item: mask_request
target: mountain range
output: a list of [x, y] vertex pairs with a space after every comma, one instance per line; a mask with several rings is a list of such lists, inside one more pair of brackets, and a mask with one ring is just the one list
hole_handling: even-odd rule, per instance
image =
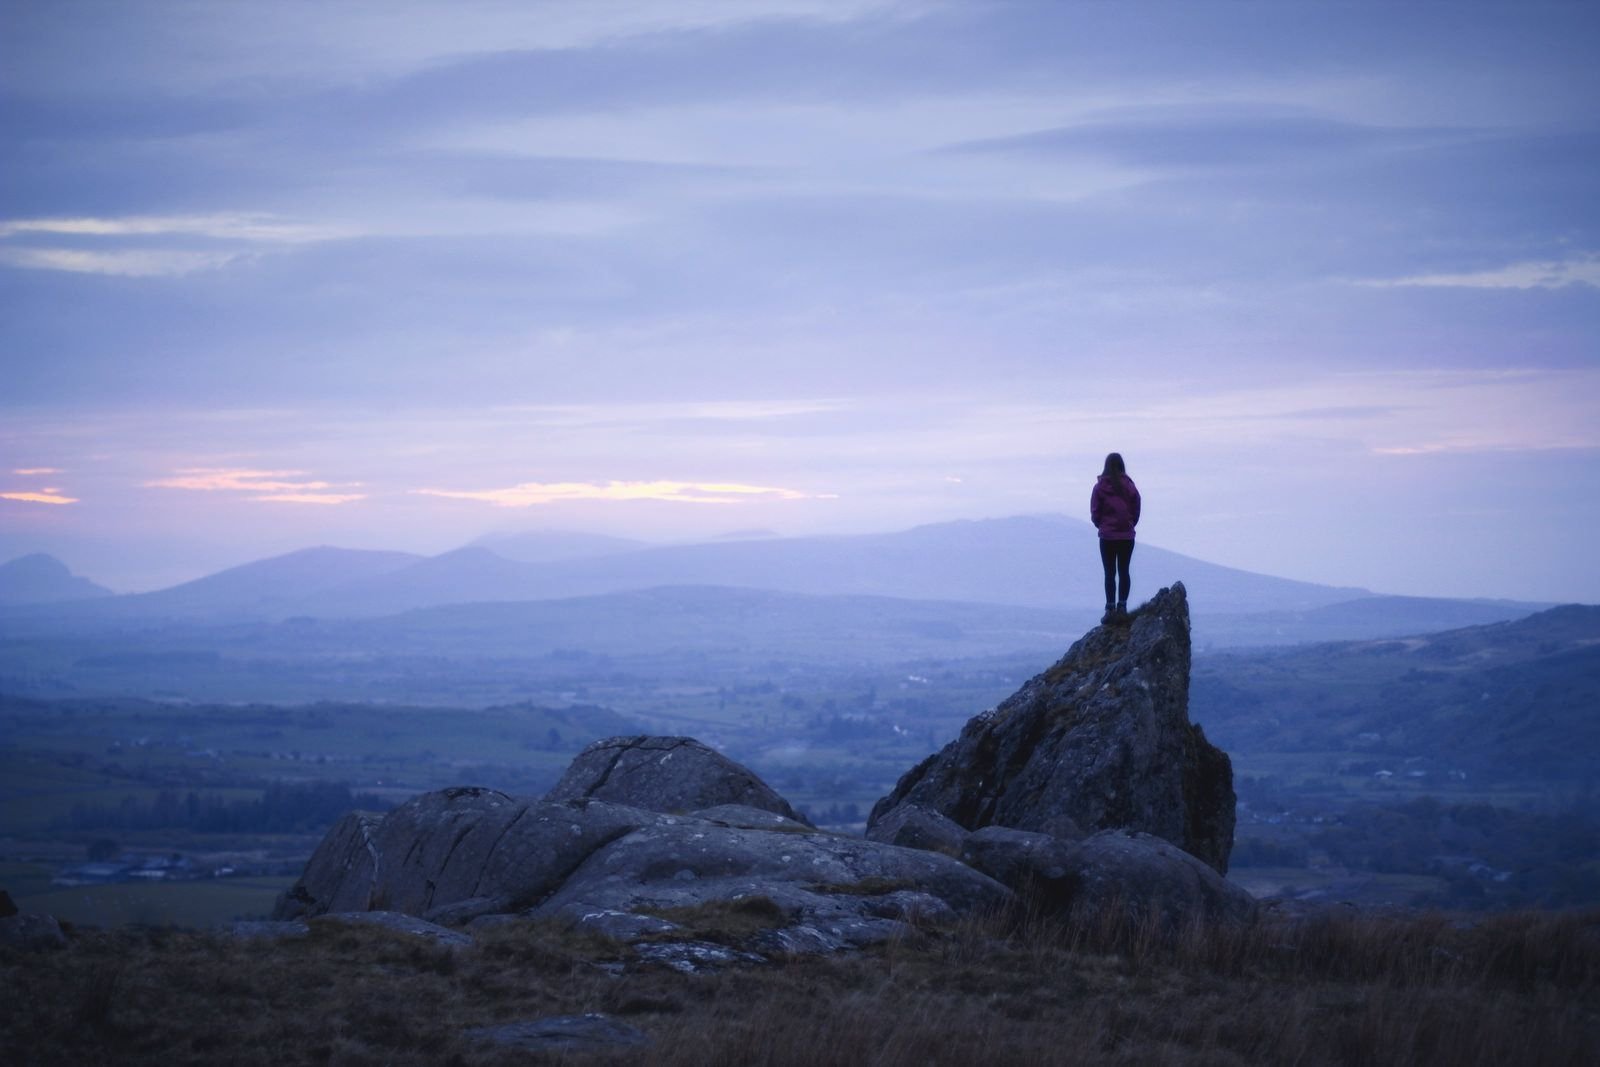
[[[75, 601], [56, 594], [19, 609], [17, 597], [6, 597], [11, 618], [79, 624], [126, 621], [246, 622], [305, 617], [325, 619], [375, 618], [448, 605], [565, 600], [680, 586], [754, 589], [806, 597], [858, 597], [995, 606], [1059, 613], [1071, 623], [1099, 613], [1101, 577], [1092, 526], [1075, 520], [1049, 515], [932, 524], [888, 534], [743, 539], [654, 546], [625, 539], [552, 531], [497, 536], [436, 556], [319, 546], [239, 566], [161, 591]], [[1520, 617], [1547, 605], [1492, 601], [1381, 597], [1360, 588], [1324, 586], [1225, 567], [1141, 543], [1134, 560], [1135, 602], [1180, 579], [1185, 583], [1197, 618], [1197, 643], [1262, 644], [1419, 632]]]

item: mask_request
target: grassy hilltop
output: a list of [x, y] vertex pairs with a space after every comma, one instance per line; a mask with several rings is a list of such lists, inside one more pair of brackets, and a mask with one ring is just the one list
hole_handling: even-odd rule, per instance
[[[486, 1045], [465, 1033], [472, 1027], [599, 1011], [646, 1034], [646, 1047], [532, 1057], [533, 1062], [675, 1065], [1063, 1063], [1162, 1064], [1584, 1064], [1600, 1042], [1600, 913], [1502, 915], [1479, 924], [1338, 914], [1298, 922], [1274, 917], [1247, 931], [1189, 930], [1165, 940], [1149, 929], [1079, 926], [1024, 916], [974, 920], [847, 956], [779, 958], [687, 975], [642, 959], [637, 949], [547, 923], [520, 923], [483, 930], [469, 948], [453, 949], [383, 930], [313, 923], [309, 937], [265, 945], [218, 935], [151, 928], [85, 933], [72, 948], [39, 955], [0, 955], [7, 997], [0, 999], [0, 1050], [15, 1063], [505, 1064], [530, 1062], [529, 1053]], [[671, 916], [699, 940], [736, 946], [777, 920], [761, 898]]]

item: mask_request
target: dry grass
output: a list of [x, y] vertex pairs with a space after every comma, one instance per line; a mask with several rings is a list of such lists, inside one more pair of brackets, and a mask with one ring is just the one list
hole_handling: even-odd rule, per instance
[[[856, 956], [792, 959], [695, 976], [634, 962], [627, 947], [545, 923], [492, 928], [471, 949], [451, 951], [374, 929], [320, 926], [304, 941], [262, 945], [198, 934], [155, 930], [84, 934], [65, 952], [0, 955], [0, 1061], [11, 1063], [527, 1064], [529, 1055], [473, 1044], [461, 1035], [470, 1026], [592, 1011], [611, 1013], [653, 1036], [649, 1050], [531, 1060], [562, 1063], [864, 1065], [1086, 1062], [1116, 1064], [1588, 1064], [1600, 1048], [1600, 913], [1510, 915], [1468, 926], [1440, 917], [1329, 916], [1310, 921], [1267, 920], [1250, 930], [1164, 930], [1115, 921], [1077, 923], [1024, 913], [963, 922]], [[773, 921], [769, 914], [731, 909], [720, 932], [732, 943]], [[712, 909], [694, 917], [697, 937], [718, 933]]]

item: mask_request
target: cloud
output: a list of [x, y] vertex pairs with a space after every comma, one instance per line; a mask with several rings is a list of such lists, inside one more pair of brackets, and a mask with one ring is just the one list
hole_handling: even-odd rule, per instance
[[221, 214], [175, 216], [69, 217], [0, 220], [0, 238], [39, 233], [56, 235], [117, 237], [164, 235], [197, 236], [218, 239], [281, 243], [306, 243], [352, 236], [354, 232], [344, 228], [287, 221], [270, 215], [225, 213]]
[[317, 490], [330, 488], [330, 483], [319, 481], [286, 481], [282, 479], [301, 477], [307, 472], [296, 470], [271, 470], [212, 468], [189, 468], [178, 471], [174, 476], [145, 483], [147, 487], [173, 488], [204, 491], [280, 491]]
[[699, 504], [731, 504], [753, 499], [784, 500], [815, 499], [834, 499], [834, 494], [813, 494], [791, 489], [728, 483], [699, 483], [659, 480], [655, 481], [611, 481], [600, 483], [569, 482], [561, 483], [522, 483], [508, 488], [474, 491], [427, 489], [412, 490], [417, 494], [456, 499], [480, 500], [500, 507], [523, 507], [575, 500], [622, 501], [652, 500]]
[[178, 471], [174, 476], [144, 483], [146, 487], [171, 488], [195, 491], [241, 492], [255, 494], [250, 499], [267, 502], [332, 505], [342, 504], [366, 499], [368, 494], [327, 492], [332, 489], [349, 487], [359, 483], [345, 483], [339, 486], [321, 480], [301, 480], [307, 472], [298, 470], [268, 470], [229, 468], [191, 468]]
[[1009, 153], [1044, 156], [1096, 155], [1114, 159], [1128, 166], [1159, 168], [1223, 167], [1228, 169], [1325, 158], [1376, 149], [1412, 148], [1464, 138], [1465, 132], [1430, 128], [1414, 129], [1373, 126], [1336, 120], [1315, 114], [1288, 114], [1221, 101], [1198, 107], [1147, 106], [1118, 108], [1079, 124], [953, 144], [943, 151], [962, 153]]
[[65, 505], [77, 503], [79, 499], [62, 495], [59, 489], [47, 489], [42, 492], [23, 491], [5, 492], [0, 492], [0, 498], [15, 501], [56, 505]]
[[[0, 220], [0, 241], [14, 242], [0, 245], [0, 264], [18, 268], [131, 277], [173, 277], [221, 267], [258, 253], [262, 246], [297, 246], [355, 236], [357, 232], [348, 228], [288, 221], [270, 215], [234, 214], [168, 216], [141, 215], [118, 217], [75, 216]], [[172, 240], [224, 242], [228, 248], [172, 247], [162, 242]], [[78, 242], [69, 247], [15, 242], [41, 237]]]
[[368, 494], [295, 493], [278, 493], [253, 497], [254, 500], [263, 501], [331, 505], [343, 504], [366, 499]]
[[60, 468], [48, 467], [37, 467], [35, 468], [17, 468], [12, 471], [13, 474], [23, 476], [38, 476], [64, 473]]
[[219, 268], [241, 257], [241, 253], [174, 250], [129, 250], [104, 252], [57, 248], [20, 248], [0, 248], [0, 264], [19, 268], [132, 277], [180, 276], [202, 270]]
[[1531, 261], [1515, 263], [1499, 269], [1464, 273], [1421, 275], [1388, 280], [1366, 281], [1361, 284], [1382, 287], [1446, 287], [1526, 290], [1540, 288], [1559, 288], [1571, 285], [1579, 285], [1600, 288], [1600, 256], [1593, 255], [1558, 261]]

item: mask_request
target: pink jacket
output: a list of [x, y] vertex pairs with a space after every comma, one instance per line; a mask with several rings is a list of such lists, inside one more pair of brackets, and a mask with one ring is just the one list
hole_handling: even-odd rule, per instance
[[1090, 504], [1091, 518], [1102, 540], [1133, 540], [1141, 509], [1140, 495], [1132, 479], [1125, 474], [1120, 476], [1099, 477], [1092, 492]]

